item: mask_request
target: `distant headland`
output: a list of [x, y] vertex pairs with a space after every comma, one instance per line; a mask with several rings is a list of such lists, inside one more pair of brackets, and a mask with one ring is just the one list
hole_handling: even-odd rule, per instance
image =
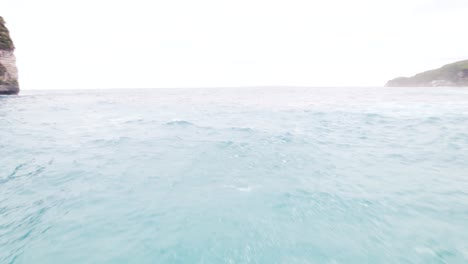
[[468, 60], [464, 60], [446, 65], [440, 68], [420, 73], [412, 77], [401, 77], [388, 81], [386, 85], [388, 87], [434, 87], [447, 86], [464, 87], [468, 87]]
[[0, 15], [0, 95], [11, 94], [19, 94], [18, 75], [16, 64], [16, 59], [14, 53], [15, 48], [10, 36], [8, 29], [6, 28], [4, 19]]

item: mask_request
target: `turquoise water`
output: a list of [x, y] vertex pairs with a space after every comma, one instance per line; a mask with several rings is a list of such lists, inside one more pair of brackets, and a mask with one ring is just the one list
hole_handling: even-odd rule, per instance
[[468, 263], [468, 88], [243, 88], [239, 89], [187, 89], [56, 91], [26, 91], [21, 95], [0, 98], [0, 263], [340, 263]]

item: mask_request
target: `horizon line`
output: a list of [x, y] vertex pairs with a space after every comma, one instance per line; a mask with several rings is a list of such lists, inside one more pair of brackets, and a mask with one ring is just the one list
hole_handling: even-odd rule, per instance
[[263, 88], [387, 88], [384, 86], [373, 86], [369, 85], [363, 86], [356, 85], [350, 86], [331, 85], [321, 86], [313, 86], [291, 85], [259, 85], [257, 86], [219, 86], [185, 87], [121, 87], [91, 88], [60, 88], [42, 89], [44, 88], [36, 89], [21, 89], [21, 91], [43, 91], [66, 90], [116, 90], [137, 89], [141, 89], [139, 90], [146, 89], [240, 89]]

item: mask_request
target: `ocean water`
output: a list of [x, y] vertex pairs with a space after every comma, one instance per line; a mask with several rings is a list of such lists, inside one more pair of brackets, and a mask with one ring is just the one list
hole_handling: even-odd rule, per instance
[[19, 96], [0, 97], [0, 263], [343, 263], [468, 263], [468, 88], [268, 88], [232, 89], [165, 89], [42, 91], [25, 91]]

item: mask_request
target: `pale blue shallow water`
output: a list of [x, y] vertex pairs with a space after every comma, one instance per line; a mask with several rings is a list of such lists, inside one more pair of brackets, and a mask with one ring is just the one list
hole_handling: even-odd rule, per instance
[[344, 263], [468, 263], [468, 88], [244, 88], [240, 89], [189, 89], [46, 91], [25, 92], [19, 96], [0, 97], [0, 263]]

